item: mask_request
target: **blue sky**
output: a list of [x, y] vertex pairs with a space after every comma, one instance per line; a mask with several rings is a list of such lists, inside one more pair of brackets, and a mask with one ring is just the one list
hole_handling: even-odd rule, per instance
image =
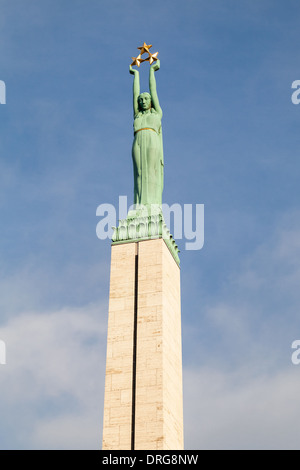
[[[1, 220], [0, 265], [0, 337], [7, 345], [7, 364], [0, 367], [0, 449], [95, 449], [101, 447], [101, 437], [109, 282], [110, 242], [96, 238], [96, 208], [102, 203], [117, 204], [119, 195], [127, 195], [131, 204], [133, 185], [131, 154], [132, 136], [132, 77], [127, 71], [132, 58], [145, 40], [158, 52], [162, 67], [156, 76], [163, 117], [165, 172], [164, 203], [205, 204], [205, 245], [201, 251], [184, 251], [184, 241], [178, 240], [181, 256], [185, 445], [187, 449], [300, 448], [300, 408], [299, 404], [300, 368], [291, 363], [291, 343], [300, 337], [300, 264], [299, 137], [300, 105], [291, 104], [292, 82], [300, 79], [298, 48], [300, 7], [296, 0], [231, 0], [141, 1], [99, 0], [0, 0], [0, 80], [6, 81], [6, 105], [0, 105], [0, 216]], [[147, 64], [140, 68], [142, 89], [148, 90]]]

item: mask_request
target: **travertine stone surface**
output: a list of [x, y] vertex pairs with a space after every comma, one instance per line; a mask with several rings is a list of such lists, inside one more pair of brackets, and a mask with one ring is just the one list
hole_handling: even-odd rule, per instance
[[135, 449], [155, 450], [168, 449], [183, 449], [182, 369], [181, 328], [180, 286], [180, 270], [163, 239], [144, 241], [139, 243], [138, 310], [137, 339], [136, 400], [135, 423]]
[[[163, 239], [158, 239], [112, 246], [112, 252], [108, 330], [103, 437], [103, 449], [116, 450], [131, 449], [132, 411], [135, 418], [134, 425], [134, 449], [156, 450], [171, 449], [169, 450], [183, 449], [182, 367], [181, 333], [180, 282], [180, 270]], [[138, 251], [137, 339], [136, 348], [136, 375], [135, 406], [132, 410], [132, 389], [134, 320], [135, 257]]]
[[109, 306], [109, 317], [108, 322], [105, 388], [104, 418], [103, 427], [103, 450], [131, 450], [131, 444], [132, 386], [133, 342], [134, 307], [135, 261], [136, 243], [113, 246], [111, 253], [110, 289]]

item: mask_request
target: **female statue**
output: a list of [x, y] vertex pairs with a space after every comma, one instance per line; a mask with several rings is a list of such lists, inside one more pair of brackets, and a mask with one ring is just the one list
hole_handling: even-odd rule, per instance
[[158, 205], [161, 207], [162, 202], [163, 180], [163, 166], [164, 166], [161, 122], [162, 116], [162, 111], [160, 107], [156, 88], [155, 71], [159, 70], [160, 66], [159, 59], [155, 64], [150, 67], [149, 78], [149, 85], [150, 93], [144, 93], [140, 94], [140, 87], [139, 72], [130, 66], [130, 73], [134, 75], [133, 94], [134, 124], [134, 139], [132, 149], [132, 153], [134, 173], [134, 203], [138, 209], [139, 204], [145, 206]]

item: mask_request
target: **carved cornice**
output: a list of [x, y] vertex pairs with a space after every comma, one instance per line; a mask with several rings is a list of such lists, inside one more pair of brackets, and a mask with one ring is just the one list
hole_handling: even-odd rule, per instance
[[167, 226], [161, 213], [153, 215], [135, 215], [131, 216], [130, 213], [127, 218], [119, 221], [119, 227], [113, 227], [112, 244], [116, 244], [141, 241], [154, 239], [163, 238], [175, 260], [178, 265], [180, 264], [179, 253], [178, 247]]

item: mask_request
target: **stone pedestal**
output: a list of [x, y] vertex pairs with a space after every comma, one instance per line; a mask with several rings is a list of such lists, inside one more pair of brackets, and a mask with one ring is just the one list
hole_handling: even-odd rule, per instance
[[111, 258], [111, 268], [105, 392], [103, 438], [103, 450], [169, 450], [183, 449], [182, 366], [181, 334], [180, 281], [180, 267], [163, 238], [150, 240], [113, 244]]

